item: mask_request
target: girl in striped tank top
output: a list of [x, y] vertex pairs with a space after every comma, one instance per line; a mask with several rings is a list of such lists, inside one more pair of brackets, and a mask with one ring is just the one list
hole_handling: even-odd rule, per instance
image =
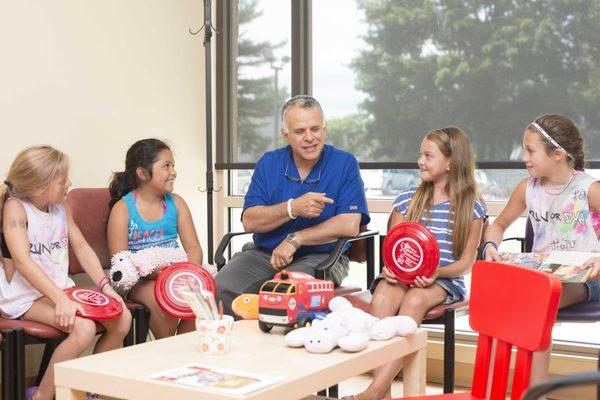
[[[464, 300], [466, 289], [462, 275], [468, 272], [475, 260], [486, 212], [484, 205], [478, 198], [473, 151], [466, 134], [455, 126], [430, 131], [422, 141], [418, 163], [421, 177], [421, 185], [401, 192], [394, 203], [388, 222], [388, 229], [403, 221], [413, 221], [422, 223], [434, 234], [440, 247], [440, 265], [432, 278], [418, 277], [410, 287], [396, 280], [393, 274], [386, 267], [372, 285], [373, 297], [370, 310], [373, 315], [380, 318], [396, 315], [410, 316], [419, 324], [428, 310], [436, 305]], [[390, 397], [390, 384], [402, 366], [402, 360], [396, 360], [375, 370], [373, 382], [365, 391], [350, 398], [359, 399], [378, 399]]]
[[[569, 119], [561, 115], [549, 114], [539, 117], [526, 128], [523, 139], [524, 153], [523, 160], [530, 176], [522, 180], [514, 190], [505, 208], [486, 232], [483, 252], [487, 261], [500, 261], [497, 249], [505, 231], [512, 223], [526, 211], [532, 224], [534, 233], [532, 252], [548, 253], [559, 250], [566, 251], [600, 252], [600, 244], [598, 238], [600, 234], [600, 185], [597, 180], [584, 172], [585, 159], [583, 138], [575, 124]], [[593, 258], [586, 263], [594, 265], [593, 271], [587, 283], [564, 283], [559, 308], [586, 301], [600, 301], [600, 259]], [[548, 379], [548, 368], [550, 360], [550, 350], [534, 354], [531, 378], [532, 384]]]

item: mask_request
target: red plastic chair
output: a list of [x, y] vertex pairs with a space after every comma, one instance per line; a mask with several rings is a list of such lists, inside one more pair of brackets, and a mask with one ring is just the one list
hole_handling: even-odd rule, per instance
[[[512, 346], [517, 348], [516, 360], [511, 395], [512, 400], [519, 400], [529, 385], [532, 358], [533, 352], [547, 349], [550, 344], [552, 327], [556, 319], [562, 287], [558, 278], [552, 275], [525, 268], [505, 264], [477, 261], [473, 267], [471, 289], [470, 313], [469, 317], [471, 328], [479, 333], [472, 389], [470, 393], [460, 393], [404, 398], [413, 400], [420, 399], [476, 399], [505, 400], [507, 392]], [[494, 339], [496, 343], [491, 390], [488, 398], [488, 379]]]

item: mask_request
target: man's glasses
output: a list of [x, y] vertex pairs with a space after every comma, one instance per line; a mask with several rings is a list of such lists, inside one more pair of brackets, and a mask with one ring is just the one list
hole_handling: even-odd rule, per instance
[[300, 183], [313, 184], [319, 182], [322, 170], [322, 163], [320, 164], [319, 169], [318, 176], [314, 179], [306, 179], [302, 180], [302, 179], [291, 176], [288, 173], [289, 165], [292, 160], [291, 157], [288, 161], [285, 172], [285, 177], [294, 182]]

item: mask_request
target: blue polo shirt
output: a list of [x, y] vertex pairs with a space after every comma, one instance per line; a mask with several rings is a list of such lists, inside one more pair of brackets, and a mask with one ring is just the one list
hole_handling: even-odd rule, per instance
[[[257, 163], [251, 182], [245, 197], [243, 210], [255, 206], [270, 206], [287, 201], [291, 198], [297, 198], [309, 192], [326, 193], [326, 197], [333, 199], [334, 204], [326, 204], [324, 210], [318, 218], [308, 218], [298, 217], [267, 233], [255, 233], [253, 237], [255, 245], [259, 248], [271, 251], [281, 243], [289, 233], [296, 232], [321, 223], [339, 214], [361, 213], [360, 226], [368, 224], [370, 220], [365, 194], [358, 163], [353, 155], [326, 144], [320, 158], [304, 181], [302, 182], [293, 158], [290, 146], [265, 153]], [[334, 243], [320, 245], [302, 246], [295, 254], [296, 258], [311, 253], [328, 253], [333, 249]]]

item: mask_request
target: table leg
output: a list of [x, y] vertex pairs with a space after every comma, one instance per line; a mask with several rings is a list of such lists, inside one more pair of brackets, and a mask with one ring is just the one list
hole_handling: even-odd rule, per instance
[[56, 400], [86, 400], [85, 392], [76, 390], [69, 388], [56, 386]]
[[422, 348], [415, 352], [407, 355], [404, 358], [403, 387], [403, 392], [405, 397], [410, 396], [424, 395], [426, 387], [426, 348]]

